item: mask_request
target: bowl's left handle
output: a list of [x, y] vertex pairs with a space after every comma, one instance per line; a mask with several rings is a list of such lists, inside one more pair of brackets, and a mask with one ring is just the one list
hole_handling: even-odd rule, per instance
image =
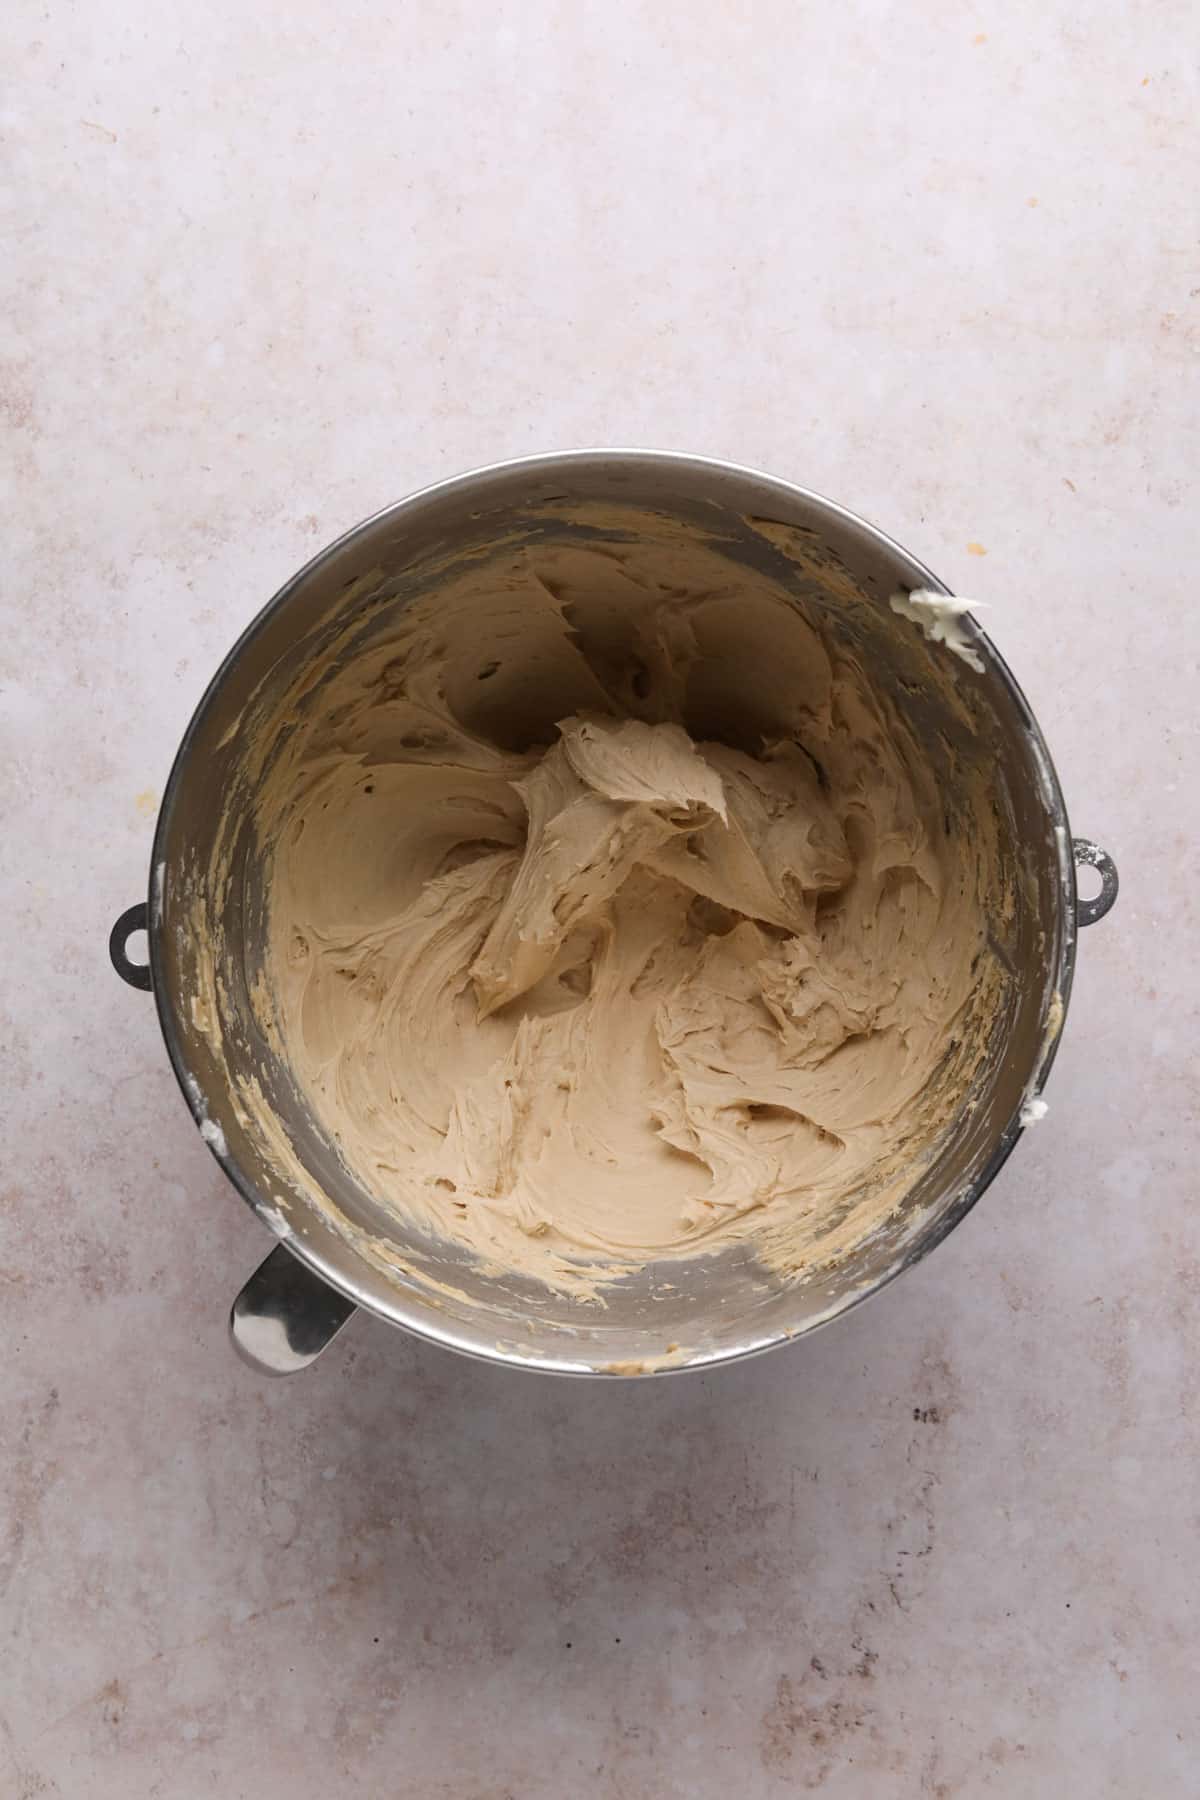
[[140, 902], [123, 912], [112, 927], [109, 940], [109, 954], [116, 972], [131, 986], [149, 992], [152, 986], [150, 966], [132, 962], [127, 955], [128, 940], [137, 932], [147, 930], [148, 908], [146, 902]]
[[278, 1245], [257, 1269], [235, 1299], [230, 1316], [230, 1332], [235, 1349], [244, 1361], [261, 1373], [280, 1376], [297, 1372], [312, 1363], [356, 1312], [358, 1307], [301, 1263], [283, 1244]]

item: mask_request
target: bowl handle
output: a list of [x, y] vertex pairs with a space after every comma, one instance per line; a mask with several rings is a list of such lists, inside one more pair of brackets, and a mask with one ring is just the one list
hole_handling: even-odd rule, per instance
[[1098, 872], [1102, 883], [1100, 893], [1090, 899], [1077, 899], [1076, 909], [1077, 923], [1081, 928], [1099, 920], [1111, 909], [1118, 895], [1119, 881], [1116, 866], [1112, 858], [1094, 842], [1081, 838], [1073, 838], [1073, 854], [1076, 865], [1093, 866]]
[[126, 948], [128, 940], [135, 932], [147, 930], [148, 910], [146, 902], [141, 902], [124, 911], [112, 927], [109, 940], [109, 954], [116, 972], [131, 986], [146, 991], [152, 988], [151, 972], [149, 966], [134, 963], [129, 959]]
[[230, 1316], [230, 1335], [240, 1358], [262, 1374], [287, 1375], [311, 1365], [357, 1310], [357, 1306], [308, 1269], [281, 1243], [255, 1271], [234, 1301]]

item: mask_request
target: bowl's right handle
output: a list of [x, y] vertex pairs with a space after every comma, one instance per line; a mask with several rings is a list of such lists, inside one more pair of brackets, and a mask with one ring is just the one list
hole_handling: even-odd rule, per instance
[[1077, 866], [1085, 865], [1097, 868], [1101, 881], [1100, 893], [1090, 899], [1077, 899], [1076, 910], [1078, 926], [1082, 927], [1095, 923], [1111, 909], [1118, 895], [1119, 883], [1117, 868], [1112, 858], [1093, 841], [1076, 837], [1073, 841], [1074, 860]]
[[307, 1268], [282, 1243], [274, 1249], [247, 1282], [235, 1300], [230, 1315], [230, 1332], [235, 1348], [244, 1361], [261, 1373], [285, 1376], [309, 1366], [357, 1311], [356, 1305]]

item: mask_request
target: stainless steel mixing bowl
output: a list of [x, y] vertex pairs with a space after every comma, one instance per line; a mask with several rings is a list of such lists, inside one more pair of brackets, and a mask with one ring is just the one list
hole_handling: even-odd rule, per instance
[[[894, 541], [838, 506], [798, 487], [740, 467], [693, 457], [638, 450], [549, 455], [490, 467], [429, 488], [363, 522], [307, 564], [255, 618], [217, 672], [185, 733], [168, 782], [154, 840], [148, 899], [117, 920], [109, 948], [123, 978], [153, 992], [170, 1059], [199, 1128], [236, 1188], [281, 1241], [234, 1303], [231, 1329], [239, 1350], [262, 1369], [284, 1373], [309, 1363], [359, 1306], [438, 1343], [497, 1362], [566, 1373], [628, 1375], [715, 1364], [764, 1350], [814, 1329], [877, 1290], [935, 1246], [975, 1203], [1013, 1149], [1054, 1058], [1069, 999], [1078, 928], [1110, 907], [1118, 884], [1112, 861], [1092, 844], [1070, 838], [1063, 797], [1043, 737], [1013, 676], [973, 620], [966, 625], [984, 668], [956, 667], [957, 718], [922, 695], [932, 659], [949, 656], [888, 607], [896, 589], [949, 591]], [[989, 757], [1009, 852], [1024, 871], [1018, 908], [996, 948], [1014, 973], [998, 1053], [958, 1126], [918, 1174], [903, 1207], [847, 1258], [802, 1278], [782, 1278], [759, 1267], [744, 1247], [639, 1271], [610, 1293], [604, 1310], [532, 1285], [497, 1284], [452, 1247], [409, 1232], [352, 1179], [312, 1121], [284, 1065], [261, 1041], [248, 990], [266, 918], [253, 829], [247, 816], [232, 835], [231, 879], [208, 895], [229, 944], [227, 1007], [218, 1049], [194, 1016], [198, 934], [194, 871], [206, 869], [247, 748], [240, 728], [252, 705], [283, 686], [350, 624], [402, 607], [444, 577], [448, 556], [485, 554], [489, 541], [532, 542], [594, 529], [569, 520], [574, 504], [630, 505], [702, 526], [732, 563], [765, 569], [825, 618], [870, 646], [876, 678], [904, 695], [935, 760], [963, 736], [961, 702], [969, 709], [969, 753]], [[255, 1069], [304, 1173], [246, 1125], [230, 1080], [253, 1051]], [[1075, 862], [1097, 866], [1103, 886], [1095, 901], [1077, 899]], [[787, 557], [756, 526], [788, 527], [799, 556]], [[139, 928], [148, 931], [149, 965], [131, 963], [126, 943]]]

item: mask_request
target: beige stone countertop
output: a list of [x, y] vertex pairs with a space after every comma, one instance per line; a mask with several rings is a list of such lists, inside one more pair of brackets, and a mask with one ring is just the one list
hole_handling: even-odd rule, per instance
[[[772, 1800], [776, 1796], [1191, 1800], [1200, 1790], [1200, 1210], [1197, 1200], [1197, 768], [1200, 326], [1194, 9], [1188, 5], [813, 5], [646, 0], [407, 5], [301, 0], [286, 8], [12, 0], [2, 17], [0, 447], [5, 515], [0, 653], [0, 1113], [0, 1794], [7, 1800], [562, 1800]], [[270, 1242], [211, 1161], [175, 1088], [150, 1002], [111, 974], [107, 928], [144, 890], [154, 816], [173, 752], [212, 670], [249, 617], [310, 554], [356, 520], [428, 480], [524, 451], [616, 442], [693, 450], [760, 466], [828, 494], [887, 528], [986, 614], [1049, 738], [1077, 831], [1101, 840], [1121, 866], [1119, 907], [1082, 939], [1071, 1015], [1040, 1123], [966, 1222], [925, 1264], [812, 1341], [728, 1371], [655, 1383], [576, 1384], [473, 1365], [360, 1316], [309, 1374], [272, 1385], [236, 1361], [225, 1338], [228, 1302]]]

